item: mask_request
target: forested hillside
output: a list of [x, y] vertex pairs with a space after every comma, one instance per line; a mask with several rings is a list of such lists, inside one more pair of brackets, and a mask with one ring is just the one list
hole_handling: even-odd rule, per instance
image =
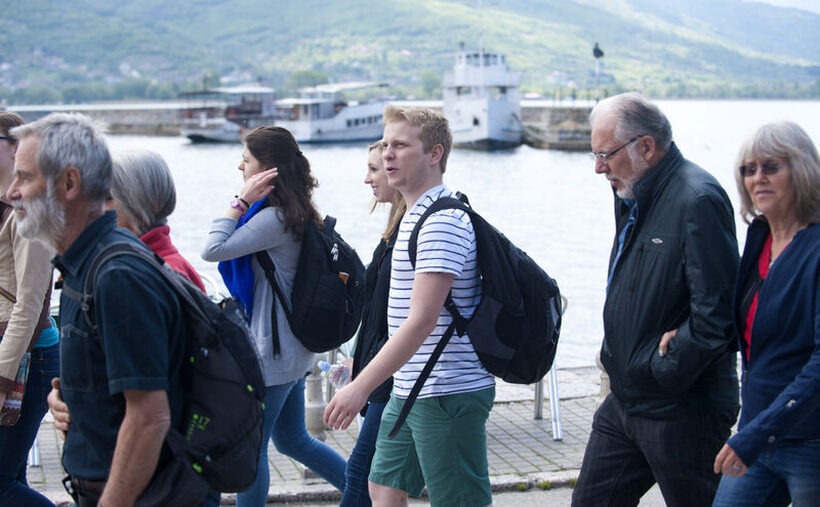
[[476, 0], [365, 0], [347, 1], [317, 0], [283, 1], [259, 0], [125, 0], [119, 3], [108, 0], [6, 0], [0, 20], [0, 100], [10, 103], [118, 98], [173, 98], [178, 91], [218, 82], [260, 80], [283, 91], [309, 82], [371, 79], [390, 82], [396, 95], [438, 96], [440, 76], [452, 65], [452, 55], [463, 41], [467, 47], [477, 47], [483, 38], [485, 48], [505, 52], [512, 67], [521, 75], [522, 91], [549, 94], [556, 90], [583, 89], [593, 86], [595, 65], [591, 49], [596, 41], [604, 51], [601, 85], [612, 91], [639, 89], [653, 96], [820, 96], [820, 16], [810, 12], [736, 0], [484, 0], [479, 11]]

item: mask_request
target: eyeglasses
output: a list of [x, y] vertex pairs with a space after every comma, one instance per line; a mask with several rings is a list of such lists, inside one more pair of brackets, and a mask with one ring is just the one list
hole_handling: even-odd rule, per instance
[[644, 136], [645, 135], [636, 135], [628, 141], [620, 146], [608, 152], [596, 153], [595, 152], [589, 153], [590, 158], [596, 162], [600, 161], [605, 164], [615, 155], [621, 150], [632, 143]]
[[782, 168], [787, 167], [787, 165], [773, 162], [766, 162], [760, 165], [753, 164], [745, 164], [740, 166], [739, 169], [741, 176], [746, 177], [752, 177], [757, 173], [758, 169], [766, 176], [770, 176], [775, 174]]
[[15, 139], [15, 138], [8, 136], [0, 136], [0, 140], [14, 141]]

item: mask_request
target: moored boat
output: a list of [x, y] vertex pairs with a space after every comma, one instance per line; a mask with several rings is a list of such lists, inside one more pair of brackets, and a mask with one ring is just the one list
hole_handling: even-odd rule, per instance
[[181, 133], [195, 143], [208, 142], [240, 142], [244, 134], [257, 127], [272, 124], [277, 120], [275, 102], [275, 89], [258, 85], [243, 85], [232, 87], [221, 87], [181, 93], [179, 97], [187, 102], [187, 106], [182, 112]]
[[314, 143], [368, 141], [380, 139], [382, 135], [382, 115], [385, 101], [380, 99], [365, 101], [348, 101], [342, 92], [387, 86], [386, 84], [374, 82], [349, 82], [351, 83], [326, 84], [300, 89], [298, 97], [281, 99], [276, 102], [279, 115], [276, 124], [289, 130], [299, 143]]
[[480, 149], [486, 150], [512, 148], [521, 144], [522, 138], [521, 113], [518, 76], [509, 69], [504, 54], [482, 51], [465, 51], [463, 49], [456, 54], [454, 70], [445, 76], [443, 91], [443, 112], [448, 119], [456, 147]]

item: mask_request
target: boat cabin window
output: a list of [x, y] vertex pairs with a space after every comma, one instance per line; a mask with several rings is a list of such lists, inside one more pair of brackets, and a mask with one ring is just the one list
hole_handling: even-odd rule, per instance
[[471, 92], [471, 87], [467, 86], [460, 86], [456, 88], [456, 91], [457, 95], [469, 95]]
[[506, 96], [507, 91], [507, 87], [501, 86], [490, 86], [490, 95], [493, 99], [498, 100]]

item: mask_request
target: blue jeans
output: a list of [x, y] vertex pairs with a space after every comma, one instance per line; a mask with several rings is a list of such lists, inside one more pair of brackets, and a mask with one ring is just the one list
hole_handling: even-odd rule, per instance
[[26, 474], [28, 452], [34, 441], [47, 408], [47, 396], [51, 388], [51, 379], [59, 376], [59, 343], [49, 347], [33, 349], [29, 373], [19, 419], [14, 426], [0, 426], [0, 506], [54, 506], [50, 501], [28, 486]]
[[639, 500], [654, 483], [658, 484], [666, 504], [671, 507], [680, 506], [711, 506], [720, 477], [713, 472], [714, 458], [727, 439], [737, 415], [737, 409], [731, 408], [671, 419], [652, 419], [630, 415], [615, 396], [610, 394], [596, 412], [578, 480], [573, 490], [572, 506], [615, 506], [638, 505]]
[[256, 478], [250, 489], [237, 495], [237, 507], [261, 507], [266, 504], [270, 481], [267, 454], [267, 442], [271, 437], [277, 451], [300, 462], [315, 472], [340, 491], [344, 491], [346, 461], [330, 447], [309, 435], [305, 426], [305, 379], [303, 377], [297, 381], [281, 385], [265, 387], [265, 400], [263, 444], [260, 453], [259, 468]]
[[346, 485], [340, 507], [368, 507], [372, 505], [369, 495], [368, 486], [368, 478], [376, 444], [379, 427], [386, 402], [379, 403], [371, 402], [368, 406], [356, 443], [347, 462], [346, 477]]
[[781, 441], [770, 446], [748, 469], [742, 477], [723, 476], [713, 505], [730, 507], [739, 506], [787, 506], [791, 500], [795, 507], [814, 505], [820, 505], [820, 439], [798, 441]]

